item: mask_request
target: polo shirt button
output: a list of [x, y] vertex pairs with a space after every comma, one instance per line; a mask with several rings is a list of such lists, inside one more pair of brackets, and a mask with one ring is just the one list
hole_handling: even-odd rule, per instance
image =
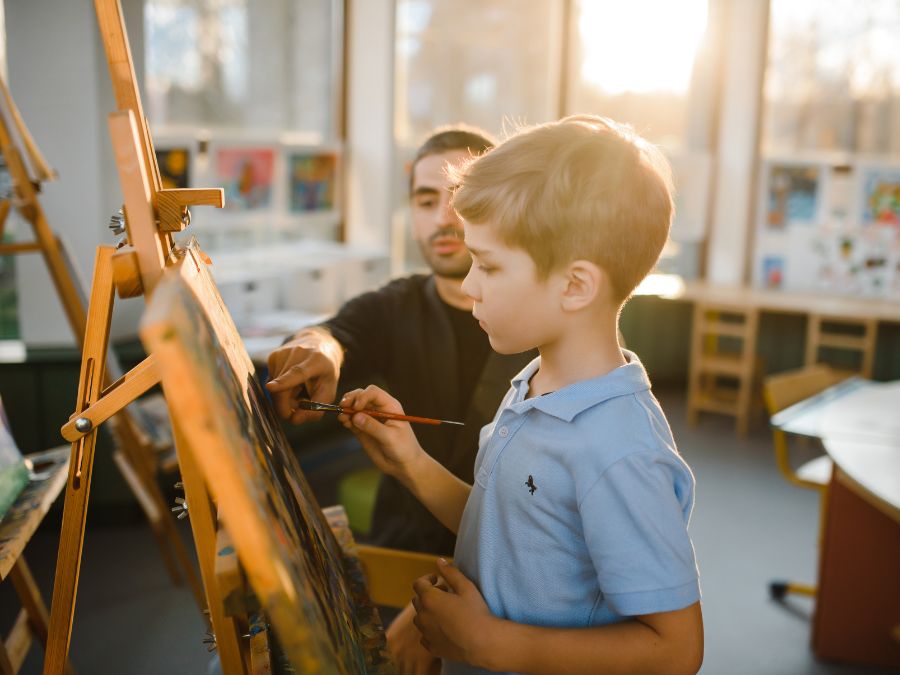
[[508, 436], [509, 432], [508, 428], [505, 426], [501, 426], [499, 430], [499, 433], [500, 437], [504, 438]]

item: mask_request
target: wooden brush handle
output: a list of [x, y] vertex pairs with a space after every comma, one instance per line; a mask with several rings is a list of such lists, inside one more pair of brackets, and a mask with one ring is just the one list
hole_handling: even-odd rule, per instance
[[376, 418], [404, 421], [412, 423], [418, 423], [432, 425], [438, 425], [442, 423], [441, 420], [434, 419], [400, 414], [383, 411], [371, 410], [358, 410], [350, 408], [342, 408], [342, 412], [349, 415], [357, 413], [363, 413]]

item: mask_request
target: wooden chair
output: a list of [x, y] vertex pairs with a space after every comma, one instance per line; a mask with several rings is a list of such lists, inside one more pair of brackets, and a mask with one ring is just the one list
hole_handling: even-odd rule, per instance
[[[767, 410], [770, 416], [829, 387], [840, 379], [830, 367], [820, 364], [767, 377], [764, 383], [764, 397]], [[773, 435], [776, 463], [783, 476], [791, 483], [799, 487], [820, 491], [821, 498], [819, 530], [821, 539], [827, 505], [827, 490], [833, 466], [830, 458], [824, 454], [794, 469], [790, 460], [790, 451], [787, 434], [779, 429], [773, 429]], [[770, 582], [770, 594], [773, 599], [781, 599], [788, 593], [815, 596], [816, 586], [780, 580]]]
[[808, 318], [805, 365], [810, 366], [825, 360], [822, 349], [836, 350], [844, 353], [859, 354], [859, 365], [857, 369], [848, 369], [845, 374], [858, 374], [871, 379], [874, 361], [878, 321], [873, 318], [859, 319], [811, 314]]
[[[759, 362], [756, 355], [757, 332], [759, 313], [757, 308], [697, 302], [694, 306], [687, 408], [689, 425], [696, 426], [701, 411], [735, 416], [737, 434], [747, 436], [758, 384]], [[722, 386], [724, 381], [730, 382], [733, 386]]]

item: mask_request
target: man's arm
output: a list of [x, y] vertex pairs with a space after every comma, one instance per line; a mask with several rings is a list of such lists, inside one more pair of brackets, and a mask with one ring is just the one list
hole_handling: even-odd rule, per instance
[[417, 611], [415, 623], [422, 633], [424, 643], [432, 653], [446, 659], [466, 662], [489, 670], [549, 674], [608, 674], [657, 673], [665, 675], [693, 674], [699, 670], [703, 655], [703, 635], [702, 614], [699, 602], [682, 609], [634, 617], [616, 624], [585, 628], [548, 628], [520, 624], [493, 616], [475, 585], [456, 568], [445, 562], [439, 562], [440, 572], [452, 593], [439, 586], [437, 576], [423, 577], [413, 585], [417, 595], [412, 602]]
[[349, 374], [371, 381], [383, 368], [392, 334], [385, 327], [391, 325], [392, 310], [404, 287], [395, 283], [378, 290], [365, 293], [346, 302], [337, 314], [323, 324], [298, 331], [290, 340], [270, 354], [268, 361], [271, 380], [267, 385], [279, 416], [295, 424], [320, 419], [323, 413], [297, 410], [294, 401], [301, 397], [331, 404], [335, 400], [339, 378], [347, 368], [354, 372]]
[[[361, 412], [351, 416], [341, 414], [338, 419], [344, 426], [355, 434], [366, 452], [380, 470], [400, 481], [446, 527], [454, 533], [458, 531], [463, 511], [472, 487], [462, 481], [422, 449], [413, 433], [409, 423], [392, 420], [381, 422]], [[363, 390], [355, 390], [345, 395], [339, 405], [360, 410], [373, 409], [403, 414], [403, 409], [398, 401], [376, 386], [370, 386]]]

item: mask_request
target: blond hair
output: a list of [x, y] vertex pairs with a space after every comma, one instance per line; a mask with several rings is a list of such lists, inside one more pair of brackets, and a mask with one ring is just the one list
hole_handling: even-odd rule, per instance
[[668, 236], [673, 210], [670, 167], [661, 152], [634, 132], [633, 128], [593, 115], [579, 115], [521, 130], [484, 154], [455, 171], [457, 186], [452, 204], [462, 218], [475, 225], [492, 223], [505, 243], [523, 249], [532, 257], [541, 278], [575, 260], [588, 260], [600, 266], [609, 278], [613, 302], [623, 303], [657, 261]]

